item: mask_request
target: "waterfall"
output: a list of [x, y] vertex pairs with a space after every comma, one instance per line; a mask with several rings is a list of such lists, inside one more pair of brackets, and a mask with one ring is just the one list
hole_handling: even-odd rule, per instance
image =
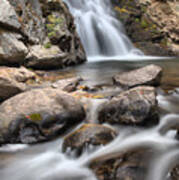
[[133, 56], [142, 55], [143, 53], [139, 50], [134, 47], [128, 37], [126, 36], [125, 31], [123, 26], [115, 16], [114, 11], [113, 13], [110, 0], [63, 0], [68, 6], [75, 19], [75, 23], [77, 27], [77, 30], [87, 55], [88, 59], [116, 59], [123, 57], [129, 57]]

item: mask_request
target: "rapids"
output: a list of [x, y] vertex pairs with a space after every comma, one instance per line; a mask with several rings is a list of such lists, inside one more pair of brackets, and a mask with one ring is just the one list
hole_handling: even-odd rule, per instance
[[[179, 141], [175, 139], [177, 132], [173, 127], [179, 127], [178, 118], [179, 120], [179, 90], [172, 91], [168, 94], [159, 88], [157, 97], [160, 110], [160, 123], [153, 128], [147, 129], [132, 127], [118, 127], [120, 132], [118, 136], [114, 141], [107, 145], [96, 149], [93, 146], [86, 150], [81, 157], [77, 158], [72, 154], [63, 154], [62, 149], [63, 138], [60, 137], [51, 142], [31, 146], [25, 145], [7, 145], [0, 148], [0, 180], [98, 180], [88, 166], [92, 160], [110, 159], [118, 154], [138, 148], [146, 148], [152, 150], [154, 155], [147, 164], [148, 170], [146, 180], [167, 180], [171, 178], [169, 172], [179, 161]], [[111, 83], [111, 77], [116, 73], [133, 69], [152, 63], [149, 61], [131, 62], [130, 59], [150, 59], [151, 57], [143, 56], [142, 52], [134, 47], [129, 39], [125, 34], [125, 31], [122, 25], [115, 17], [109, 0], [64, 0], [67, 4], [74, 17], [78, 32], [87, 55], [89, 61], [105, 60], [112, 60], [103, 62], [90, 62], [86, 64], [64, 70], [68, 72], [75, 72], [75, 75], [79, 75], [83, 77], [87, 84]], [[179, 87], [179, 64], [174, 60], [157, 60], [152, 62], [163, 67], [164, 72], [161, 89], [168, 90]], [[98, 106], [103, 102], [100, 100], [91, 100], [91, 109], [87, 115], [88, 119], [92, 119], [97, 122], [97, 114]], [[129, 60], [124, 62], [114, 61], [115, 59], [119, 60]]]
[[[69, 153], [64, 154], [61, 149], [63, 140], [63, 138], [58, 138], [51, 142], [31, 146], [25, 145], [8, 145], [0, 148], [0, 174], [1, 180], [60, 180], [96, 180], [96, 177], [88, 167], [89, 163], [94, 160], [105, 160], [112, 158], [118, 154], [138, 148], [143, 148], [152, 149], [154, 155], [147, 164], [148, 167], [147, 180], [168, 180], [170, 175], [169, 172], [172, 167], [179, 162], [179, 142], [175, 138], [177, 132], [173, 127], [179, 126], [178, 120], [179, 118], [179, 93], [177, 87], [174, 91], [170, 91], [167, 94], [159, 88], [157, 97], [160, 110], [160, 123], [152, 128], [148, 128], [124, 127], [118, 127], [120, 132], [118, 137], [114, 141], [107, 145], [98, 148], [90, 147], [81, 157], [77, 158], [71, 152], [70, 156]], [[110, 77], [118, 71], [128, 70], [142, 66], [151, 62], [128, 63], [116, 62], [112, 62], [89, 63], [75, 68], [76, 74], [86, 75], [87, 82], [93, 84], [101, 82], [105, 83], [105, 82], [109, 83]], [[168, 60], [170, 61], [153, 61], [152, 63], [158, 64], [162, 66], [164, 70], [163, 81], [163, 89], [170, 90], [168, 89], [173, 89], [172, 84], [176, 80], [175, 78], [178, 74], [178, 68], [179, 66], [176, 61]], [[90, 119], [96, 118], [97, 109], [101, 102], [101, 100], [94, 99], [91, 104], [92, 108], [88, 115], [89, 120]], [[93, 76], [89, 77], [90, 72], [93, 71]], [[105, 76], [99, 76], [100, 73]], [[167, 78], [171, 79], [169, 82]], [[173, 86], [177, 86], [174, 83]]]

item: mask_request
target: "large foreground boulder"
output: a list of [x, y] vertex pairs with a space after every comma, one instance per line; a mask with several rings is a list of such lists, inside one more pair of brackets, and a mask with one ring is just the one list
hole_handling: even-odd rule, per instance
[[11, 97], [26, 90], [26, 84], [25, 86], [26, 81], [30, 80], [35, 79], [35, 73], [34, 73], [23, 67], [19, 68], [14, 68], [0, 67], [0, 101], [2, 101]]
[[106, 126], [95, 124], [85, 124], [75, 131], [69, 135], [64, 139], [63, 147], [63, 151], [67, 151], [68, 148], [77, 152], [77, 155], [80, 155], [85, 148], [88, 148], [90, 144], [91, 145], [95, 146], [104, 145], [105, 145], [110, 142], [116, 137], [117, 133], [113, 129]]
[[156, 65], [149, 65], [144, 67], [143, 67], [139, 69], [133, 70], [129, 72], [120, 73], [116, 75], [113, 77], [114, 83], [125, 88], [129, 88], [141, 85], [147, 85], [156, 86], [160, 84], [160, 82], [162, 75], [162, 68]]
[[149, 124], [154, 122], [158, 120], [157, 109], [157, 102], [156, 97], [155, 88], [148, 86], [141, 86], [129, 90], [124, 92], [113, 98], [108, 102], [102, 105], [101, 109], [100, 109], [98, 118], [101, 123], [106, 122], [110, 123], [125, 124], [141, 124], [139, 125], [145, 124]]
[[24, 143], [35, 143], [41, 141], [46, 140], [60, 134], [64, 133], [67, 129], [76, 124], [82, 121], [85, 117], [85, 112], [81, 104], [78, 102], [71, 96], [61, 91], [55, 89], [49, 88], [44, 89], [32, 90], [18, 95], [4, 102], [0, 107], [0, 134], [3, 138], [4, 142], [17, 143], [19, 142]]

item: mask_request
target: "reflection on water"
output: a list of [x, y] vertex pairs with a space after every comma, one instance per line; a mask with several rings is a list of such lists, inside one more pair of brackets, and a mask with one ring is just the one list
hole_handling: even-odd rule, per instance
[[102, 83], [111, 82], [111, 77], [115, 74], [119, 72], [122, 72], [132, 70], [136, 68], [142, 67], [149, 64], [155, 64], [161, 66], [163, 69], [162, 88], [167, 90], [172, 89], [176, 87], [179, 87], [179, 58], [177, 59], [161, 60], [141, 61], [103, 61], [91, 63], [87, 63], [82, 65], [75, 68], [76, 73], [80, 75], [92, 83], [97, 83], [95, 82]]

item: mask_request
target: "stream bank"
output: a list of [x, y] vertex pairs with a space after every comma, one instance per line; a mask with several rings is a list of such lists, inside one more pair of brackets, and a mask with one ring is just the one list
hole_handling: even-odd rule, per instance
[[164, 56], [179, 56], [179, 2], [170, 0], [163, 1], [157, 0], [136, 0], [132, 1], [128, 0], [112, 0], [117, 16], [125, 26], [126, 32], [135, 46], [143, 51], [145, 55]]

